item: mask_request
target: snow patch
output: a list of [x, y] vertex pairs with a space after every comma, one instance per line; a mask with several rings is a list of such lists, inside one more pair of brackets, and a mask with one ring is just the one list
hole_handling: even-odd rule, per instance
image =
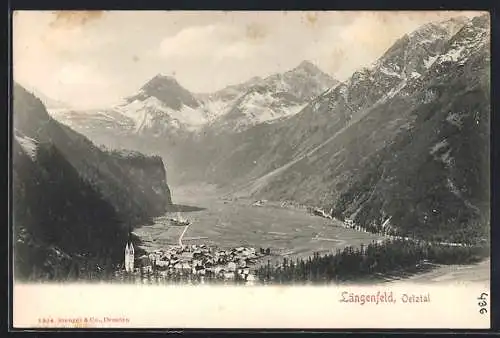
[[451, 155], [451, 149], [448, 149], [445, 153], [440, 156], [440, 160], [448, 167], [451, 167], [453, 163], [453, 159]]
[[437, 60], [438, 56], [430, 56], [422, 62], [424, 62], [424, 67], [427, 69], [431, 67], [435, 62]]
[[451, 155], [451, 148], [448, 148], [445, 152], [438, 155], [437, 153], [442, 151], [447, 147], [449, 146], [447, 140], [442, 140], [436, 144], [432, 147], [430, 153], [434, 158], [435, 160], [440, 161], [448, 168], [450, 168], [453, 164], [453, 158]]
[[397, 73], [386, 68], [382, 66], [379, 69], [382, 73], [386, 75], [395, 77], [402, 78], [401, 74]]
[[449, 113], [446, 118], [446, 121], [451, 124], [459, 128], [463, 127], [462, 126], [462, 114], [458, 112], [449, 112]]
[[435, 89], [431, 89], [426, 91], [424, 96], [422, 100], [422, 103], [426, 104], [431, 102], [435, 100], [437, 96], [438, 95], [436, 90]]
[[421, 39], [417, 42], [421, 45], [428, 44], [432, 44], [436, 42], [436, 39], [432, 38], [434, 39], [427, 39], [423, 38], [425, 39]]
[[431, 149], [430, 154], [433, 155], [440, 150], [448, 146], [448, 144], [447, 140], [443, 140], [435, 144]]
[[340, 88], [339, 86], [339, 91], [341, 95], [345, 102], [349, 101], [348, 100], [348, 87], [344, 85], [343, 84]]
[[34, 159], [36, 158], [38, 146], [38, 142], [35, 140], [24, 135], [21, 135], [16, 133], [15, 137], [18, 142], [27, 155]]
[[407, 84], [407, 80], [405, 78], [404, 80], [400, 82], [397, 86], [393, 87], [390, 91], [379, 99], [375, 104], [376, 105], [378, 105], [392, 98], [402, 90]]
[[461, 194], [459, 189], [450, 178], [447, 178], [447, 186], [454, 195], [461, 198]]
[[458, 48], [449, 50], [447, 53], [441, 55], [438, 62], [441, 63], [447, 61], [456, 62], [460, 60], [463, 52], [465, 48], [463, 47], [465, 46], [461, 46]]
[[237, 98], [232, 100], [226, 101], [219, 99], [213, 100], [209, 100], [203, 103], [203, 108], [205, 109], [206, 115], [208, 121], [211, 122], [217, 118], [218, 117], [223, 115], [227, 112], [229, 107]]
[[159, 187], [153, 186], [152, 189], [157, 195], [161, 195], [163, 191]]
[[339, 82], [333, 86], [329, 88], [323, 93], [319, 96], [325, 97], [329, 95], [336, 89], [338, 88], [336, 87], [343, 88], [339, 86], [343, 85], [341, 84], [343, 83]]
[[141, 115], [138, 114], [133, 117], [141, 116], [141, 119], [136, 121], [135, 131], [136, 133], [146, 128], [147, 127], [151, 126], [152, 122], [152, 116], [149, 114], [148, 114], [147, 110], [145, 110], [139, 111], [141, 114]]
[[163, 116], [168, 116], [172, 121], [172, 126], [179, 129], [182, 125], [189, 129], [197, 129], [206, 123], [207, 119], [203, 109], [195, 109], [188, 106], [184, 105], [179, 110], [175, 110], [165, 105], [155, 97], [150, 97], [143, 101], [139, 100], [135, 100], [127, 105], [119, 107], [120, 112], [133, 120], [136, 126], [136, 132], [147, 127], [152, 127], [155, 120]]
[[50, 116], [51, 115], [53, 117], [67, 114], [69, 111], [69, 109], [59, 108], [49, 108], [47, 107], [46, 109]]
[[245, 97], [245, 99], [240, 103], [239, 108], [241, 112], [245, 115], [248, 120], [243, 123], [248, 124], [256, 124], [272, 120], [286, 116], [296, 115], [306, 104], [290, 106], [284, 105], [277, 107], [272, 107], [276, 100], [270, 92], [263, 94], [253, 92]]
[[102, 111], [98, 113], [100, 116], [106, 120], [111, 122], [115, 122], [116, 120], [117, 119], [104, 111]]
[[413, 71], [410, 75], [411, 78], [418, 78], [422, 75], [420, 73]]

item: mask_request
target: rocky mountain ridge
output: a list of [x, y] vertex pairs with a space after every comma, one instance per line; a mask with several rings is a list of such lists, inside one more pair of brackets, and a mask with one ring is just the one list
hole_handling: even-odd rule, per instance
[[[361, 114], [355, 108], [348, 121], [358, 114], [355, 120], [345, 124], [333, 136], [312, 150], [307, 149], [304, 156], [295, 157], [293, 162], [274, 175], [251, 186], [249, 193], [271, 199], [291, 198], [307, 203], [320, 204], [328, 210], [333, 207], [335, 215], [340, 218], [352, 218], [362, 226], [373, 227], [381, 224], [390, 217], [389, 225], [404, 233], [439, 240], [453, 238], [459, 241], [468, 241], [487, 236], [489, 217], [489, 135], [490, 96], [489, 65], [489, 21], [487, 15], [469, 20], [440, 47], [433, 63], [426, 66], [421, 55], [406, 68], [410, 78], [404, 78], [403, 86], [396, 83], [392, 91]], [[421, 71], [418, 76], [410, 76], [417, 70]], [[424, 62], [425, 72], [421, 67]]]
[[[298, 160], [331, 139], [347, 126], [356, 122], [376, 107], [391, 99], [407, 84], [420, 76], [417, 71], [423, 72], [430, 64], [428, 60], [441, 54], [447, 42], [457, 30], [460, 23], [465, 24], [465, 19], [458, 18], [443, 22], [426, 25], [396, 41], [372, 66], [358, 70], [346, 81], [332, 87], [309, 102], [299, 113], [284, 120], [270, 125], [261, 124], [236, 134], [227, 135], [223, 137], [204, 137], [182, 153], [197, 154], [192, 156], [196, 160], [203, 159], [210, 162], [204, 178], [214, 180], [220, 184], [228, 182], [247, 182], [265, 175], [273, 175], [273, 171]], [[183, 168], [197, 166], [181, 158]], [[200, 175], [196, 172], [192, 177]], [[204, 147], [198, 147], [201, 142]]]
[[311, 63], [304, 61], [295, 68], [282, 74], [275, 74], [265, 78], [255, 77], [244, 83], [230, 86], [210, 94], [200, 94], [190, 93], [173, 77], [159, 74], [145, 84], [136, 94], [124, 99], [122, 103], [109, 109], [78, 111], [52, 111], [55, 118], [85, 134], [88, 132], [95, 136], [106, 131], [121, 134], [138, 134], [151, 137], [167, 137], [196, 132], [206, 126], [213, 130], [218, 128], [222, 130], [237, 131], [256, 124], [295, 114], [313, 97], [319, 94], [337, 82]]

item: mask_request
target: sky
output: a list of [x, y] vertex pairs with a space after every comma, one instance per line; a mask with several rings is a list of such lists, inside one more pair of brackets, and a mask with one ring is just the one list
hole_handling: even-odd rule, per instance
[[229, 85], [243, 82], [255, 76], [265, 76], [295, 68], [302, 60], [309, 60], [326, 72], [342, 82], [355, 71], [372, 63], [400, 37], [426, 23], [461, 15], [473, 16], [481, 13], [440, 11], [426, 12], [340, 11], [301, 12], [161, 11], [18, 11], [13, 14], [13, 79], [32, 91], [80, 109], [109, 106], [134, 93], [151, 78], [159, 73], [174, 76], [182, 86], [194, 93], [209, 93]]

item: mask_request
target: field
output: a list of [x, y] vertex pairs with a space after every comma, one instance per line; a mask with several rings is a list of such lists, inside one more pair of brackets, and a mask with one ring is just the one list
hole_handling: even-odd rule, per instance
[[[202, 208], [202, 210], [182, 213], [193, 222], [183, 237], [183, 244], [200, 244], [215, 245], [222, 248], [232, 248], [240, 246], [249, 246], [257, 248], [270, 248], [276, 260], [286, 256], [291, 258], [300, 257], [308, 257], [314, 252], [327, 253], [346, 246], [367, 244], [380, 238], [377, 235], [341, 228], [339, 222], [307, 214], [305, 210], [296, 208], [282, 208], [277, 204], [266, 203], [262, 206], [252, 206], [253, 200], [241, 199], [230, 201], [223, 200], [221, 193], [209, 186], [203, 187], [173, 187], [173, 200], [175, 204]], [[148, 225], [138, 228], [134, 231], [142, 240], [144, 249], [149, 251], [177, 244], [184, 227], [169, 226], [165, 216], [156, 219], [153, 225]]]

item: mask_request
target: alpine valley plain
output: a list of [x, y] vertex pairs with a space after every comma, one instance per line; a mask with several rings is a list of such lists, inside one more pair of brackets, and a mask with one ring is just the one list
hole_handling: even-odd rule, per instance
[[[20, 278], [53, 278], [73, 269], [77, 261], [79, 269], [122, 269], [124, 247], [130, 232], [136, 247], [136, 257], [177, 245], [213, 246], [227, 251], [244, 246], [267, 252], [263, 265], [285, 261], [296, 262], [294, 276], [299, 260], [344, 251], [345, 256], [391, 237], [441, 245], [488, 246], [490, 226], [490, 24], [488, 15], [469, 18], [462, 17], [426, 24], [404, 35], [368, 67], [357, 70], [346, 81], [338, 81], [307, 60], [286, 72], [260, 77], [210, 93], [192, 93], [172, 76], [159, 74], [117, 105], [91, 110], [76, 110], [15, 84], [13, 91], [13, 166], [14, 240], [16, 275]], [[477, 259], [447, 260], [435, 254], [416, 263], [429, 262], [430, 271], [407, 275], [388, 269], [378, 271], [375, 263], [366, 268], [387, 280], [403, 278], [420, 281], [489, 280], [489, 256], [468, 250], [466, 255], [482, 256]], [[179, 213], [190, 221], [189, 227], [171, 226], [168, 219]]]

